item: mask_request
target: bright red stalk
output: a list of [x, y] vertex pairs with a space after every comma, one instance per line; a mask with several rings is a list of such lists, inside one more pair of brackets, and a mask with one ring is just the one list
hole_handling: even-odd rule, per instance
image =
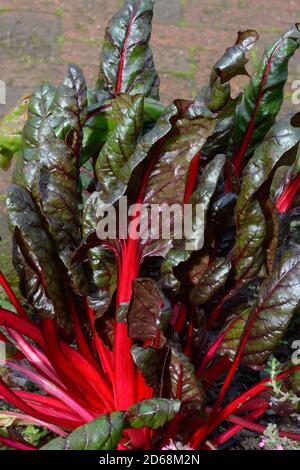
[[[196, 450], [199, 446], [213, 430], [217, 428], [220, 424], [236, 411], [241, 405], [249, 400], [263, 391], [268, 389], [268, 385], [270, 381], [270, 378], [266, 378], [245, 392], [235, 399], [222, 409], [216, 413], [212, 420], [210, 416], [206, 425], [201, 428], [194, 433], [190, 441], [191, 445]], [[290, 374], [300, 369], [300, 365], [294, 366], [281, 373], [277, 375], [277, 380], [281, 380]]]
[[25, 444], [20, 442], [15, 441], [11, 439], [0, 436], [0, 442], [5, 445], [16, 449], [19, 450], [28, 450], [32, 451], [39, 450], [33, 446], [29, 444]]
[[188, 175], [185, 189], [185, 193], [184, 197], [183, 204], [187, 204], [189, 199], [195, 188], [199, 170], [199, 165], [201, 152], [199, 151], [196, 155], [192, 160], [189, 167]]
[[22, 317], [26, 319], [28, 318], [26, 311], [17, 298], [9, 285], [3, 273], [0, 270], [0, 284], [3, 288], [7, 295], [10, 301], [15, 308], [18, 314]]
[[111, 351], [109, 351], [103, 343], [103, 342], [99, 337], [95, 327], [94, 321], [94, 313], [92, 309], [88, 306], [87, 300], [85, 300], [85, 306], [88, 316], [91, 329], [95, 343], [99, 359], [104, 373], [108, 378], [113, 385], [115, 380], [113, 367], [112, 362], [112, 356]]
[[[117, 409], [126, 409], [130, 406], [135, 403], [136, 399], [135, 380], [135, 367], [131, 353], [131, 349], [133, 342], [128, 333], [128, 327], [126, 319], [117, 319], [115, 325], [114, 348], [115, 382], [115, 404]], [[120, 260], [118, 276], [117, 299], [117, 315], [123, 305], [129, 303], [132, 295], [132, 281], [137, 278], [139, 269], [138, 248], [138, 240], [134, 240], [130, 235], [127, 241], [122, 247], [122, 251]]]
[[284, 190], [279, 196], [276, 201], [276, 207], [279, 213], [285, 213], [289, 211], [291, 207], [296, 196], [300, 189], [300, 173], [295, 179], [290, 182], [289, 183]]

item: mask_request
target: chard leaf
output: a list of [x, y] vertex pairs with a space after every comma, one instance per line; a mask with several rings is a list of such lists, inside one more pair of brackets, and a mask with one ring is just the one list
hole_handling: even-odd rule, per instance
[[56, 88], [46, 83], [35, 89], [28, 104], [28, 117], [23, 130], [21, 146], [21, 159], [17, 163], [14, 175], [14, 180], [15, 182], [24, 186], [31, 190], [33, 187], [34, 181], [38, 173], [39, 147], [39, 135], [42, 123], [47, 116], [55, 94]]
[[74, 431], [66, 438], [60, 437], [53, 440], [41, 448], [41, 450], [114, 450], [121, 439], [124, 426], [124, 413], [120, 411], [116, 411], [110, 415], [104, 414], [92, 421], [78, 428]]
[[245, 89], [241, 101], [236, 110], [235, 121], [228, 156], [233, 158], [236, 173], [239, 174], [242, 168], [243, 162], [252, 155], [256, 147], [263, 139], [274, 123], [283, 101], [283, 89], [287, 79], [288, 71], [288, 62], [299, 46], [299, 26], [296, 25], [291, 28], [282, 36], [272, 46], [267, 48], [263, 57], [261, 64]]
[[[181, 207], [187, 201], [195, 183], [193, 172], [190, 172], [190, 166], [192, 161], [199, 158], [199, 153], [209, 135], [213, 132], [215, 124], [213, 119], [199, 115], [189, 117], [191, 104], [182, 101], [178, 101], [173, 104], [177, 109], [177, 118], [174, 117], [172, 129], [169, 133], [153, 151], [152, 158], [152, 165], [150, 160], [148, 169], [150, 169], [144, 178], [141, 189], [146, 188], [140, 196], [140, 201], [147, 205], [157, 204], [159, 208], [163, 204], [171, 209]], [[143, 255], [160, 256], [165, 256], [174, 245], [174, 241], [178, 235], [173, 227], [180, 225], [180, 221], [176, 224], [176, 213], [171, 217], [170, 232], [170, 236], [168, 240], [160, 240], [151, 239], [151, 232], [149, 238], [145, 236], [141, 242]], [[162, 227], [157, 227], [159, 232]]]
[[51, 105], [56, 91], [56, 88], [48, 84], [43, 84], [35, 89], [30, 99], [28, 106], [28, 118], [25, 124], [23, 131], [21, 150], [22, 154], [22, 161], [26, 163], [33, 162], [38, 159], [38, 151], [39, 133], [42, 121], [47, 117]]
[[204, 405], [205, 395], [202, 386], [195, 376], [195, 370], [193, 365], [185, 354], [182, 352], [177, 344], [170, 344], [170, 351], [168, 367], [166, 370], [164, 380], [164, 385], [166, 392], [170, 397], [180, 399], [183, 403], [188, 402], [197, 402], [202, 406]]
[[297, 144], [300, 140], [300, 128], [296, 118], [297, 114], [293, 119], [289, 116], [278, 121], [268, 133], [263, 143], [258, 147], [253, 156], [245, 168], [243, 175], [243, 181], [236, 208], [237, 212], [242, 212], [252, 198], [268, 179], [276, 166], [283, 156]]
[[[67, 324], [66, 315], [66, 307], [67, 303], [65, 297], [63, 283], [56, 258], [56, 254], [49, 238], [43, 227], [43, 224], [38, 211], [30, 194], [26, 189], [14, 184], [9, 187], [7, 199], [8, 219], [11, 231], [18, 246], [28, 267], [24, 269], [31, 269], [31, 274], [34, 274], [34, 278], [30, 275], [29, 283], [38, 282], [44, 286], [44, 289], [38, 289], [32, 299], [30, 299], [33, 286], [28, 285], [24, 288], [28, 294], [27, 300], [32, 302], [32, 307], [37, 308], [43, 317], [51, 317], [56, 316], [61, 326], [66, 328]], [[40, 297], [40, 302], [37, 302], [36, 296]], [[27, 270], [27, 275], [30, 274]]]
[[248, 62], [246, 54], [253, 46], [259, 37], [257, 32], [253, 30], [247, 30], [238, 32], [236, 43], [227, 49], [223, 55], [214, 66], [211, 72], [210, 83], [206, 93], [206, 106], [213, 112], [217, 112], [225, 106], [230, 98], [230, 80], [236, 76], [241, 75], [248, 75], [245, 66]]
[[144, 341], [151, 340], [155, 345], [155, 347], [162, 347], [166, 340], [161, 329], [161, 321], [162, 309], [164, 304], [160, 292], [155, 283], [152, 279], [141, 278], [133, 281], [132, 292], [132, 297], [129, 309], [127, 314], [128, 330], [130, 337]]
[[139, 93], [153, 98], [158, 100], [159, 79], [154, 66], [153, 57], [149, 43], [151, 32], [151, 26], [153, 14], [153, 0], [126, 0], [125, 4], [115, 15], [108, 24], [105, 35], [103, 49], [100, 58], [100, 66], [97, 86], [97, 90], [100, 96], [100, 100], [105, 99], [113, 98], [120, 93], [129, 93], [134, 95]]
[[143, 127], [143, 95], [137, 95], [133, 97], [128, 95], [119, 95], [114, 104], [114, 112], [118, 123], [114, 130], [109, 134], [107, 140], [100, 153], [96, 163], [95, 170], [99, 185], [99, 194], [104, 203], [112, 204], [124, 194], [132, 172], [132, 164], [131, 159]]
[[[92, 270], [92, 275], [94, 286], [90, 292], [89, 301], [90, 306], [95, 312], [95, 316], [96, 318], [105, 313], [110, 303], [113, 294], [116, 288], [117, 276], [116, 263], [114, 253], [110, 250], [102, 246], [97, 246], [88, 250], [86, 257], [88, 260]], [[94, 192], [85, 203], [83, 215], [83, 233], [84, 239], [87, 239], [90, 234], [96, 232], [97, 224], [98, 221], [97, 212], [99, 197], [98, 193]]]
[[193, 303], [198, 305], [206, 302], [214, 296], [225, 284], [229, 274], [231, 267], [231, 262], [225, 258], [219, 258], [209, 265], [200, 278], [197, 285], [192, 288], [190, 292], [190, 301]]
[[82, 124], [86, 118], [87, 105], [86, 96], [86, 84], [81, 70], [75, 66], [69, 66], [63, 82], [57, 90], [51, 106], [49, 116], [44, 120], [39, 139], [39, 181], [35, 193], [47, 222], [50, 234], [56, 245], [59, 255], [70, 275], [75, 290], [82, 293], [87, 293], [88, 287], [86, 274], [82, 266], [74, 265], [72, 261], [73, 253], [81, 241], [81, 213], [80, 209], [81, 197], [79, 190], [79, 159], [82, 135]]
[[[13, 238], [13, 252], [12, 254], [14, 267], [18, 275], [20, 292], [24, 298], [37, 314], [39, 319], [48, 318], [54, 318], [54, 307], [52, 301], [48, 298], [44, 287], [41, 282], [41, 276], [35, 264], [35, 267], [27, 252], [28, 265], [14, 237]], [[25, 251], [24, 243], [23, 245], [23, 251]]]
[[249, 366], [259, 366], [265, 363], [270, 355], [279, 344], [288, 326], [299, 303], [300, 293], [300, 254], [299, 250], [294, 250], [285, 253], [281, 261], [277, 266], [274, 271], [263, 283], [260, 290], [258, 299], [254, 306], [243, 313], [242, 317], [235, 320], [226, 334], [222, 349], [228, 349], [232, 352], [238, 346], [245, 326], [249, 321], [253, 322], [248, 340], [242, 356], [242, 363]]
[[247, 284], [256, 278], [263, 264], [264, 258], [264, 242], [266, 235], [266, 227], [265, 218], [262, 209], [257, 201], [252, 201], [247, 207], [242, 214], [236, 210], [236, 219], [237, 231], [235, 244], [232, 251], [231, 260], [235, 273], [236, 289]]
[[151, 399], [142, 401], [132, 406], [125, 412], [121, 411], [117, 411], [110, 414], [103, 414], [92, 421], [78, 428], [66, 437], [60, 437], [53, 440], [41, 448], [41, 450], [104, 450], [115, 450], [121, 438], [124, 428], [138, 428], [149, 427], [153, 429], [157, 429], [173, 419], [176, 414], [180, 411], [181, 402], [177, 400], [159, 399]]
[[177, 266], [182, 262], [187, 261], [190, 256], [192, 251], [199, 250], [203, 247], [207, 213], [210, 205], [211, 199], [215, 191], [226, 159], [221, 155], [217, 155], [212, 161], [208, 163], [201, 174], [195, 190], [188, 199], [187, 203], [193, 205], [193, 220], [192, 227], [193, 235], [185, 237], [182, 242], [175, 240], [175, 247], [168, 252], [165, 259], [162, 264], [161, 268], [163, 287], [174, 292], [178, 290], [179, 286], [179, 282], [173, 274], [173, 268]]
[[149, 427], [152, 429], [157, 429], [163, 426], [168, 422], [172, 420], [180, 410], [181, 404], [180, 400], [172, 400], [161, 398], [156, 398], [154, 399], [144, 400], [130, 407], [125, 414], [126, 427], [137, 428]]
[[161, 383], [164, 365], [166, 360], [166, 351], [163, 349], [157, 349], [150, 346], [142, 347], [134, 345], [131, 349], [131, 353], [134, 361], [136, 365], [141, 372], [147, 384], [151, 387], [158, 389]]

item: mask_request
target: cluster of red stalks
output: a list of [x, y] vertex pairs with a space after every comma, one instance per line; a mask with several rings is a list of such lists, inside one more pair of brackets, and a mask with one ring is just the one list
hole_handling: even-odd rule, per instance
[[[0, 396], [23, 413], [12, 411], [5, 414], [22, 418], [48, 429], [57, 435], [62, 436], [102, 414], [125, 408], [131, 403], [153, 396], [153, 390], [145, 385], [143, 378], [134, 366], [128, 381], [120, 386], [119, 375], [122, 368], [114, 369], [113, 364], [114, 354], [106, 348], [94, 328], [93, 313], [87, 305], [86, 310], [91, 326], [93, 340], [91, 345], [88, 344], [79, 323], [74, 305], [69, 303], [76, 333], [76, 348], [72, 347], [61, 338], [55, 322], [51, 320], [43, 320], [38, 327], [33, 323], [1, 273], [0, 282], [17, 313], [0, 308], [0, 324], [5, 334], [1, 334], [1, 340], [6, 342], [10, 341], [17, 346], [19, 353], [13, 360], [8, 360], [4, 363], [13, 370], [25, 376], [42, 390], [43, 394], [11, 389], [0, 378]], [[226, 431], [218, 435], [209, 444], [209, 448], [221, 446], [244, 427], [262, 434], [264, 427], [255, 422], [269, 407], [269, 403], [258, 395], [268, 388], [268, 378], [262, 381], [222, 408], [221, 404], [239, 362], [247, 336], [247, 332], [232, 365], [227, 357], [222, 357], [210, 365], [217, 351], [221, 338], [218, 338], [205, 355], [196, 375], [202, 378], [207, 390], [227, 369], [228, 372], [217, 401], [212, 409], [207, 409], [208, 419], [190, 438], [188, 444], [193, 448], [206, 448], [208, 436], [225, 420], [232, 424]], [[150, 449], [151, 431], [146, 429], [129, 432], [132, 447]], [[187, 311], [185, 306], [176, 305], [174, 309], [176, 331], [181, 331]], [[35, 449], [33, 446], [0, 436], [0, 442], [18, 449]], [[291, 367], [277, 376], [279, 380], [300, 369], [300, 365]], [[300, 434], [280, 432], [280, 436], [300, 440]], [[126, 449], [126, 437], [119, 445], [119, 449]], [[131, 387], [127, 391], [127, 383]], [[180, 389], [177, 395], [180, 399]], [[122, 357], [123, 368], [125, 362]]]
[[[57, 435], [62, 436], [102, 414], [118, 410], [125, 410], [134, 403], [153, 396], [153, 389], [148, 386], [133, 361], [131, 354], [132, 340], [128, 335], [127, 322], [115, 321], [114, 350], [110, 352], [95, 329], [94, 313], [85, 301], [85, 309], [91, 332], [91, 339], [88, 343], [81, 326], [75, 304], [70, 297], [68, 308], [73, 321], [76, 347], [70, 345], [59, 330], [54, 320], [43, 320], [37, 325], [31, 320], [0, 271], [0, 283], [17, 313], [0, 308], [1, 341], [10, 342], [18, 348], [18, 354], [12, 359], [1, 363], [24, 376], [37, 385], [42, 394], [10, 388], [0, 377], [0, 397], [22, 412], [10, 411], [5, 414], [22, 418], [48, 429]], [[222, 408], [222, 403], [232, 379], [239, 365], [252, 326], [258, 313], [248, 323], [233, 363], [226, 355], [217, 359], [216, 355], [226, 331], [221, 334], [205, 354], [197, 370], [197, 377], [202, 380], [207, 390], [228, 371], [214, 407], [206, 410], [208, 418], [188, 440], [187, 444], [196, 449], [208, 449], [217, 448], [245, 427], [261, 434], [265, 428], [256, 422], [270, 407], [268, 401], [258, 395], [269, 388], [268, 379], [262, 381]], [[142, 259], [138, 242], [129, 236], [127, 241], [121, 241], [115, 252], [118, 266], [117, 309], [123, 304], [130, 301], [132, 280], [137, 279]], [[152, 433], [150, 429], [128, 430], [117, 449], [139, 448], [150, 449]], [[299, 188], [300, 181], [299, 176], [288, 185], [276, 202], [279, 213], [288, 210]], [[180, 334], [189, 313], [187, 305], [175, 304], [170, 322]], [[185, 199], [187, 201], [194, 187], [200, 154], [191, 163]], [[34, 446], [0, 436], [0, 442], [15, 448], [33, 450]], [[164, 443], [176, 438], [177, 422], [176, 418], [165, 434]], [[214, 310], [208, 322], [208, 328], [213, 328], [226, 298]], [[210, 435], [224, 421], [231, 423], [227, 430], [208, 441]], [[300, 365], [291, 367], [278, 375], [278, 380], [283, 379], [294, 371], [300, 369]], [[300, 434], [280, 432], [280, 436], [300, 440]], [[191, 335], [189, 335], [184, 351], [188, 357], [191, 353]], [[176, 398], [181, 399], [180, 379]], [[143, 192], [142, 188], [138, 200], [142, 200]], [[191, 334], [193, 325], [191, 320], [190, 325]]]

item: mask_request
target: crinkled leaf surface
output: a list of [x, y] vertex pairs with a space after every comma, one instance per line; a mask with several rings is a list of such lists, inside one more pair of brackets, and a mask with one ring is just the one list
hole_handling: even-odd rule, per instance
[[115, 112], [118, 124], [110, 134], [98, 157], [95, 168], [96, 174], [99, 184], [99, 194], [104, 203], [113, 204], [125, 191], [131, 175], [132, 167], [130, 160], [134, 153], [135, 148], [141, 133], [143, 126], [143, 95], [137, 95], [133, 97], [128, 95], [119, 95], [116, 99], [114, 105], [117, 109]]
[[234, 321], [226, 334], [222, 349], [229, 351], [234, 352], [238, 345], [247, 321], [255, 319], [242, 357], [242, 363], [251, 366], [259, 366], [265, 363], [270, 355], [279, 344], [286, 330], [299, 303], [300, 293], [300, 255], [299, 250], [294, 250], [286, 253], [281, 261], [272, 274], [263, 283], [259, 292], [259, 296], [257, 301], [253, 307], [244, 311], [243, 315]]
[[[94, 286], [89, 297], [89, 302], [91, 306], [96, 313], [96, 317], [100, 316], [105, 312], [108, 307], [116, 287], [116, 278], [117, 274], [115, 257], [113, 251], [99, 245], [88, 250], [87, 257], [92, 270], [92, 275]], [[98, 192], [94, 192], [85, 203], [83, 217], [83, 235], [86, 239], [91, 233], [95, 233], [98, 220], [97, 211], [99, 196]]]
[[132, 356], [135, 363], [138, 368], [143, 376], [147, 384], [151, 387], [158, 389], [161, 383], [163, 370], [166, 360], [166, 354], [167, 354], [165, 349], [157, 349], [150, 346], [142, 347], [135, 345], [131, 349]]
[[192, 303], [197, 304], [202, 304], [206, 302], [216, 294], [220, 288], [224, 286], [231, 268], [231, 262], [225, 258], [219, 258], [209, 265], [202, 275], [197, 285], [191, 289], [190, 294], [190, 299]]
[[163, 426], [174, 418], [176, 414], [180, 411], [181, 403], [179, 400], [172, 400], [161, 398], [157, 398], [153, 399], [145, 400], [130, 407], [125, 414], [126, 427], [137, 428], [149, 427], [153, 429], [157, 429]]
[[59, 437], [51, 441], [40, 449], [43, 450], [114, 450], [121, 438], [124, 427], [124, 412], [117, 411], [110, 415], [104, 414], [92, 421], [78, 428], [74, 431], [66, 438]]
[[300, 129], [296, 119], [291, 120], [291, 116], [287, 116], [276, 123], [269, 131], [264, 141], [256, 150], [253, 156], [245, 168], [243, 175], [243, 182], [237, 203], [237, 211], [242, 212], [252, 198], [268, 179], [274, 169], [285, 153], [292, 149], [300, 140]]
[[265, 218], [262, 209], [257, 201], [253, 201], [248, 205], [246, 210], [240, 213], [236, 210], [236, 219], [237, 227], [236, 240], [232, 252], [231, 259], [232, 265], [235, 271], [235, 280], [239, 287], [247, 284], [255, 278], [259, 272], [264, 261], [264, 242], [266, 234], [266, 227]]
[[72, 264], [72, 258], [74, 251], [81, 241], [81, 213], [80, 209], [81, 197], [79, 191], [79, 158], [82, 135], [82, 124], [86, 117], [86, 85], [81, 70], [75, 66], [69, 66], [62, 85], [58, 88], [51, 106], [49, 115], [44, 121], [39, 140], [39, 177], [38, 186], [35, 191], [44, 216], [47, 220], [49, 231], [56, 245], [60, 257], [71, 276], [75, 289], [80, 292], [86, 293], [88, 289], [86, 275], [82, 266]]
[[34, 181], [38, 172], [39, 148], [39, 135], [43, 120], [47, 117], [51, 105], [56, 91], [55, 87], [47, 84], [43, 84], [35, 89], [28, 104], [28, 117], [23, 129], [21, 147], [21, 158], [17, 163], [14, 175], [14, 181], [19, 184], [23, 185], [31, 190], [33, 187]]
[[186, 355], [181, 351], [179, 346], [175, 343], [170, 345], [170, 354], [168, 366], [165, 372], [164, 381], [165, 381], [164, 385], [168, 391], [168, 396], [170, 396], [182, 400], [182, 402], [197, 401], [200, 405], [204, 406], [205, 394], [200, 382], [196, 379], [194, 366]]
[[127, 315], [128, 329], [130, 337], [144, 341], [149, 340], [153, 341], [155, 343], [156, 347], [161, 346], [165, 343], [165, 338], [161, 330], [160, 319], [162, 313], [163, 301], [159, 290], [155, 283], [152, 279], [141, 278], [133, 281], [132, 292], [132, 300]]
[[283, 88], [287, 79], [288, 71], [288, 62], [299, 46], [299, 41], [300, 37], [298, 24], [291, 28], [277, 41], [272, 46], [267, 48], [257, 72], [252, 76], [249, 83], [245, 89], [240, 103], [237, 108], [235, 118], [234, 128], [228, 155], [232, 157], [239, 172], [243, 161], [249, 157], [274, 123], [283, 101]]
[[[7, 200], [8, 216], [10, 228], [28, 266], [38, 278], [39, 283], [44, 285], [42, 309], [43, 316], [52, 316], [56, 315], [61, 326], [65, 326], [66, 310], [66, 302], [59, 267], [55, 260], [55, 252], [49, 237], [45, 231], [38, 211], [30, 194], [26, 189], [14, 184], [9, 187]], [[34, 303], [33, 306], [39, 306]]]
[[124, 5], [111, 20], [106, 30], [102, 52], [100, 58], [100, 65], [97, 89], [101, 99], [106, 98], [113, 98], [119, 93], [127, 93], [134, 94], [141, 93], [156, 99], [158, 98], [159, 81], [154, 65], [152, 52], [149, 43], [151, 32], [151, 26], [153, 14], [153, 0], [126, 0]]

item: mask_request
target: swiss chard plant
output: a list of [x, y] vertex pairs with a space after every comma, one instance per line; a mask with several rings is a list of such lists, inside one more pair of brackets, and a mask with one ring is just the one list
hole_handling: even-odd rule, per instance
[[[8, 218], [13, 240], [13, 262], [20, 279], [21, 302], [0, 273], [0, 283], [12, 306], [0, 307], [1, 341], [11, 345], [10, 356], [0, 364], [36, 386], [22, 389], [4, 377], [0, 378], [0, 398], [9, 404], [1, 413], [49, 430], [49, 441], [42, 449], [107, 450], [180, 448], [217, 449], [244, 428], [263, 434], [266, 428], [259, 421], [269, 409], [284, 415], [299, 410], [300, 366], [291, 362], [291, 357], [282, 354], [275, 373], [263, 372], [270, 358], [277, 356], [283, 339], [289, 335], [296, 320], [300, 294], [300, 114], [278, 118], [288, 73], [289, 60], [300, 46], [300, 25], [294, 25], [264, 52], [260, 65], [236, 98], [231, 97], [231, 79], [246, 74], [247, 54], [259, 37], [255, 30], [242, 31], [213, 67], [207, 84], [193, 100], [177, 99], [165, 108], [159, 101], [159, 81], [149, 43], [153, 10], [153, 0], [128, 0], [107, 26], [95, 90], [87, 88], [82, 70], [71, 64], [58, 88], [44, 83], [31, 96], [18, 159], [7, 197]], [[169, 238], [151, 230], [134, 237], [135, 229], [142, 226], [142, 212], [124, 213], [124, 196], [130, 205], [144, 205], [147, 219], [151, 207], [191, 206], [194, 245], [187, 235], [175, 236], [172, 218]], [[0, 435], [1, 443], [19, 449], [38, 449], [37, 440], [26, 441], [8, 429], [7, 435]], [[103, 228], [112, 209], [122, 221], [108, 237], [99, 237], [99, 224]], [[300, 434], [279, 431], [279, 436], [300, 441]], [[231, 387], [237, 376], [244, 387]]]

